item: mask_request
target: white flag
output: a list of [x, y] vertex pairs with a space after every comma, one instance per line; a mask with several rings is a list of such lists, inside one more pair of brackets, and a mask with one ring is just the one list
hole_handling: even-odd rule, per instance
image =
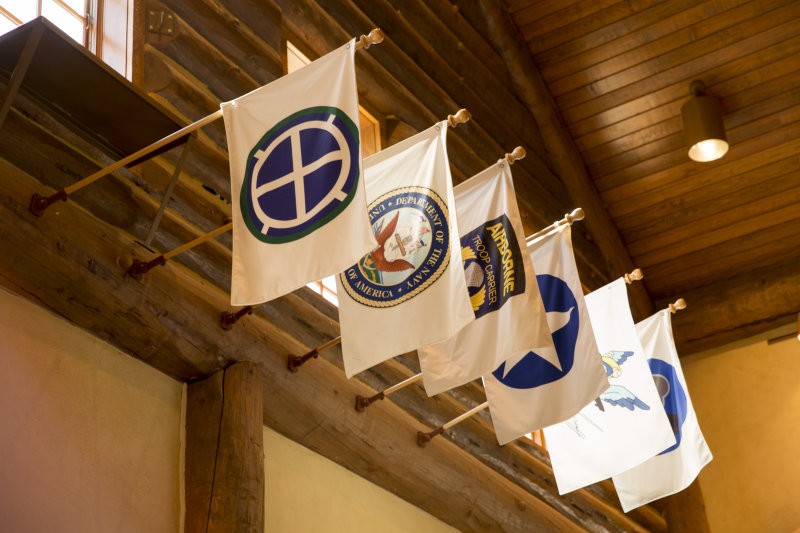
[[337, 277], [340, 323], [345, 371], [348, 377], [399, 354], [448, 338], [474, 319], [460, 258], [460, 243], [446, 145], [447, 124], [443, 121], [420, 133], [370, 157], [365, 160], [365, 183], [370, 219], [378, 246]]
[[522, 352], [508, 359], [493, 372], [483, 377], [492, 418], [499, 443], [504, 444], [525, 434], [569, 418], [609, 386], [602, 367], [585, 304], [572, 250], [570, 225], [564, 225], [529, 245], [528, 249], [534, 268], [556, 354], [543, 350]]
[[524, 231], [518, 210], [509, 163], [501, 161], [454, 188], [455, 200], [461, 239], [461, 256], [475, 319], [453, 337], [441, 343], [418, 348], [424, 386], [430, 396], [464, 384], [492, 371], [507, 358], [517, 352], [550, 348], [548, 353], [555, 354], [532, 264], [526, 250]]
[[351, 42], [297, 71], [221, 106], [225, 124], [230, 158], [233, 213], [233, 247], [231, 305], [257, 304], [280, 296], [311, 282], [342, 271], [376, 245], [367, 214], [361, 163], [357, 97], [353, 55], [356, 42]]
[[559, 492], [563, 494], [602, 480], [639, 464], [675, 442], [670, 425], [656, 389], [631, 316], [625, 281], [621, 278], [585, 296], [592, 325], [610, 386], [568, 421], [543, 429]]
[[613, 477], [614, 484], [625, 512], [659, 498], [679, 492], [689, 486], [697, 476], [702, 468], [712, 460], [712, 455], [700, 430], [687, 387], [672, 335], [670, 310], [666, 309], [635, 325], [654, 379], [677, 442], [643, 463]]

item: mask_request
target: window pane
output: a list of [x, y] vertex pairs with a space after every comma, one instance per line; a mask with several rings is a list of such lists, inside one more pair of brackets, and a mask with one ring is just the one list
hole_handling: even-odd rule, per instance
[[0, 5], [24, 23], [36, 17], [36, 9], [37, 5], [35, 0], [0, 0]]
[[4, 16], [0, 16], [0, 35], [4, 34], [16, 28], [16, 24], [14, 23]]
[[291, 42], [287, 41], [286, 43], [287, 47], [287, 72], [290, 73], [295, 71], [310, 63], [312, 61], [298, 50]]
[[72, 15], [67, 11], [51, 0], [44, 0], [42, 4], [42, 15], [47, 18], [76, 41], [82, 45], [84, 41], [84, 34], [83, 22]]
[[76, 12], [82, 15], [85, 14], [85, 0], [64, 0], [64, 3], [68, 5]]

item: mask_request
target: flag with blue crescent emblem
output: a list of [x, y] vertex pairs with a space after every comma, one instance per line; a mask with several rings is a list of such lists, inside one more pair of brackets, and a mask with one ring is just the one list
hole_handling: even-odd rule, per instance
[[672, 335], [671, 314], [667, 308], [635, 325], [647, 358], [652, 376], [669, 419], [676, 443], [631, 469], [612, 477], [623, 509], [626, 512], [657, 499], [679, 492], [691, 484], [705, 465], [712, 461], [712, 455], [699, 427]]
[[460, 254], [475, 320], [446, 341], [418, 348], [424, 387], [430, 396], [464, 384], [492, 371], [509, 356], [532, 348], [546, 356], [551, 364], [558, 365], [533, 267], [526, 249], [523, 226], [518, 210], [510, 167], [507, 160], [503, 159], [455, 188], [455, 200], [461, 239]]
[[675, 439], [655, 385], [631, 315], [625, 281], [621, 278], [587, 295], [585, 299], [604, 370], [610, 385], [568, 421], [544, 428], [544, 432], [559, 493], [563, 494], [602, 480], [629, 469], [675, 443]]
[[344, 368], [348, 377], [395, 356], [449, 338], [475, 318], [473, 312], [460, 259], [461, 250], [453, 190], [446, 148], [447, 123], [443, 121], [364, 160], [365, 183], [369, 217], [377, 244], [337, 276], [337, 288]]
[[221, 104], [226, 131], [230, 161], [233, 229], [231, 305], [258, 304], [280, 296], [312, 282], [341, 271], [376, 246], [367, 212], [361, 163], [358, 105], [354, 65], [355, 40], [300, 69], [232, 101]]
[[602, 366], [585, 303], [572, 249], [570, 225], [563, 225], [533, 242], [528, 247], [553, 344], [553, 348], [530, 348], [508, 358], [493, 371], [482, 376], [498, 443], [504, 444], [545, 426], [563, 421], [576, 413], [590, 401], [608, 388], [608, 381]]

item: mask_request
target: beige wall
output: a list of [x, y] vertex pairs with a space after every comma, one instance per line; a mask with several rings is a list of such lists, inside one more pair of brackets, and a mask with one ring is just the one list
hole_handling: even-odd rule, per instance
[[701, 473], [699, 478], [711, 528], [713, 533], [762, 532], [779, 533], [796, 531], [800, 526], [800, 341], [790, 339], [768, 345], [766, 339], [794, 332], [797, 328], [792, 325], [748, 341], [681, 360], [701, 429], [715, 458]]
[[337, 533], [375, 532], [386, 533], [454, 533], [456, 530], [416, 507], [323, 457], [265, 427], [264, 436], [266, 493], [265, 498], [265, 528], [267, 533], [301, 533], [314, 532]]
[[179, 476], [181, 384], [23, 299], [0, 289], [0, 530], [18, 533], [33, 532], [178, 532], [180, 520]]

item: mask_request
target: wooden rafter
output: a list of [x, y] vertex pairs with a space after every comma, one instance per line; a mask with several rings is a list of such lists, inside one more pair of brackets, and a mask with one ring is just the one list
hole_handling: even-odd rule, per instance
[[[597, 243], [604, 257], [609, 278], [614, 278], [632, 270], [634, 266], [630, 255], [591, 180], [580, 153], [565, 126], [558, 110], [514, 23], [501, 0], [484, 0], [481, 4], [484, 8], [490, 37], [503, 54], [514, 85], [519, 95], [531, 110], [538, 126], [549, 157], [549, 163], [563, 181], [575, 203], [575, 207], [580, 206], [586, 211], [587, 227]], [[654, 305], [643, 283], [632, 285], [631, 301], [635, 318], [642, 319], [653, 313]]]

